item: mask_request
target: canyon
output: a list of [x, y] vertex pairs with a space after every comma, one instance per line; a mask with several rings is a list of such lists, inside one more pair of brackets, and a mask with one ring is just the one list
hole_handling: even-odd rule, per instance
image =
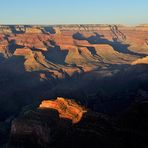
[[[20, 133], [23, 126], [27, 129], [32, 127], [42, 129], [43, 143], [50, 143], [44, 136], [51, 137], [46, 132], [46, 128], [42, 125], [50, 122], [47, 120], [43, 123], [40, 121], [44, 118], [52, 118], [53, 126], [55, 121], [59, 124], [55, 126], [60, 126], [60, 130], [70, 128], [74, 132], [77, 128], [81, 130], [83, 125], [85, 130], [95, 126], [99, 133], [101, 129], [96, 125], [107, 126], [115, 135], [113, 136], [116, 140], [116, 134], [121, 134], [124, 138], [124, 132], [118, 131], [118, 129], [123, 129], [111, 124], [109, 128], [107, 123], [112, 124], [112, 120], [107, 116], [116, 116], [116, 121], [118, 118], [119, 125], [123, 126], [121, 120], [129, 121], [131, 113], [140, 118], [137, 114], [135, 115], [133, 110], [129, 109], [136, 104], [146, 103], [148, 96], [148, 25], [129, 26], [121, 25], [98, 25], [91, 24], [89, 25], [0, 25], [0, 111], [0, 145], [8, 142], [8, 134], [12, 135], [10, 141], [10, 145], [18, 142], [13, 139], [13, 131], [15, 138], [15, 133], [12, 128], [18, 124], [18, 132]], [[70, 98], [87, 108], [87, 111], [74, 103], [68, 99], [67, 101], [63, 98]], [[66, 114], [62, 112], [60, 104], [62, 101], [63, 107], [71, 106], [65, 110]], [[88, 131], [88, 137], [82, 132], [82, 139], [84, 139], [92, 136]], [[76, 113], [79, 113], [76, 119], [74, 118], [75, 114], [74, 106], [77, 106]], [[53, 104], [52, 100], [58, 97], [62, 97], [63, 99], [57, 99]], [[73, 124], [69, 123], [68, 119], [72, 120]], [[31, 116], [33, 120], [32, 123], [29, 118]], [[91, 123], [93, 117], [95, 124]], [[125, 134], [128, 135], [127, 128]], [[117, 116], [124, 117], [119, 119]], [[105, 134], [110, 131], [104, 131]], [[41, 108], [37, 107], [41, 104]], [[46, 112], [50, 112], [48, 116]], [[100, 135], [96, 138], [100, 139]], [[78, 128], [73, 127], [78, 125]], [[24, 124], [29, 122], [26, 126]], [[68, 138], [66, 134], [65, 139]], [[49, 125], [47, 128], [50, 130]], [[50, 111], [48, 108], [50, 105]], [[64, 117], [64, 119], [58, 117]], [[107, 138], [111, 136], [109, 134]], [[113, 148], [113, 143], [111, 143]]]

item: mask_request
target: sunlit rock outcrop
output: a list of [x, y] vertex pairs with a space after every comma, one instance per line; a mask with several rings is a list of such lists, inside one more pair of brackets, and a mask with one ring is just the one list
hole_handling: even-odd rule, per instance
[[59, 116], [62, 118], [64, 118], [72, 120], [73, 123], [78, 123], [81, 119], [84, 113], [87, 112], [85, 109], [73, 101], [68, 99], [63, 99], [65, 98], [58, 97], [57, 99], [53, 101], [49, 100], [46, 100], [42, 101], [42, 102], [39, 107], [41, 109], [54, 109], [58, 111], [59, 112]]
[[42, 33], [42, 30], [40, 28], [36, 27], [31, 27], [33, 28], [28, 27], [27, 29], [26, 27], [26, 33]]
[[148, 64], [148, 56], [147, 56], [143, 58], [141, 58], [139, 59], [134, 61], [133, 63], [132, 61], [132, 65], [143, 64]]
[[12, 33], [12, 31], [10, 27], [8, 26], [7, 26], [3, 25], [5, 26], [1, 25], [0, 28], [0, 33], [8, 33], [8, 34]]

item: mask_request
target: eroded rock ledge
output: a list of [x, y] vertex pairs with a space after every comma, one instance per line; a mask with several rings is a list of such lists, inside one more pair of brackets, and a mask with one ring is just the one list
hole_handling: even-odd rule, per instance
[[[142, 103], [133, 105], [130, 109], [123, 113], [118, 117], [113, 118], [106, 115], [102, 113], [96, 113], [89, 110], [83, 115], [81, 121], [76, 124], [72, 124], [71, 119], [65, 118], [60, 118], [58, 111], [54, 109], [50, 109], [51, 103], [53, 103], [53, 106], [58, 105], [59, 108], [59, 98], [54, 102], [42, 103], [42, 107], [44, 103], [46, 108], [31, 109], [21, 113], [20, 116], [13, 120], [11, 128], [11, 132], [9, 142], [7, 146], [9, 148], [21, 148], [19, 147], [26, 148], [30, 147], [43, 148], [70, 148], [68, 147], [75, 148], [87, 147], [98, 148], [98, 147], [105, 148], [109, 148], [107, 147], [114, 148], [145, 148], [148, 144], [148, 131], [147, 127], [148, 121], [148, 114], [147, 109], [148, 105], [147, 101]], [[64, 100], [64, 103], [68, 103], [69, 101]]]
[[42, 102], [39, 107], [41, 109], [54, 109], [58, 111], [59, 112], [59, 116], [62, 118], [64, 118], [72, 120], [73, 123], [78, 123], [81, 119], [84, 113], [87, 112], [86, 110], [75, 102], [69, 99], [66, 99], [59, 97], [57, 99], [53, 101], [49, 100], [46, 100], [42, 101]]

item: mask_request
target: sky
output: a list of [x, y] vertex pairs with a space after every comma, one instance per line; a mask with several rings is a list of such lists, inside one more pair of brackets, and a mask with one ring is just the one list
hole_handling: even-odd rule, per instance
[[148, 0], [0, 0], [0, 24], [56, 24], [124, 24], [131, 25], [144, 24], [148, 24]]

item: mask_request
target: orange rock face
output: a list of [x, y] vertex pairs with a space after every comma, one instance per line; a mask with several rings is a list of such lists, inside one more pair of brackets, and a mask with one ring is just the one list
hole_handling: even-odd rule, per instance
[[132, 65], [143, 64], [148, 64], [148, 56], [147, 56], [143, 58], [141, 58], [133, 62], [132, 61]]
[[41, 29], [37, 28], [38, 27], [34, 27], [32, 28], [28, 28], [26, 29], [26, 33], [42, 33]]
[[19, 48], [15, 50], [14, 55], [18, 56], [19, 55], [26, 56], [31, 54], [33, 52], [28, 48], [20, 48], [19, 50]]
[[131, 27], [119, 25], [63, 25], [48, 27], [50, 26], [27, 26], [23, 25], [19, 26], [14, 25], [12, 30], [10, 25], [0, 26], [0, 54], [7, 58], [12, 57], [24, 56], [25, 59], [23, 64], [26, 71], [45, 71], [51, 75], [51, 77], [60, 79], [77, 75], [93, 71], [101, 67], [112, 64], [129, 64], [148, 55], [148, 27], [147, 25]]
[[85, 109], [73, 101], [68, 99], [63, 99], [65, 98], [58, 97], [57, 99], [53, 101], [49, 100], [46, 100], [42, 101], [42, 102], [39, 107], [41, 109], [54, 109], [58, 111], [59, 112], [59, 116], [62, 118], [65, 118], [73, 121], [71, 122], [74, 123], [74, 124], [79, 122], [81, 119], [84, 113], [87, 112]]

